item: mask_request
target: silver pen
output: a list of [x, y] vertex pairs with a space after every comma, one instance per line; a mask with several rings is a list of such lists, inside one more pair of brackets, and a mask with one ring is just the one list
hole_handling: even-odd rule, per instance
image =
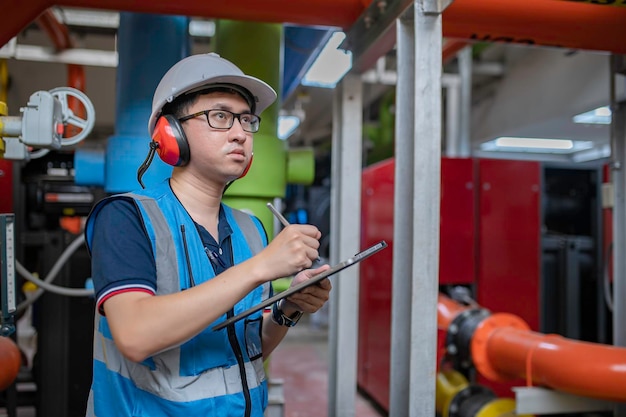
[[270, 210], [281, 223], [284, 227], [286, 227], [290, 225], [290, 224], [287, 220], [272, 204], [273, 203], [267, 202], [267, 206]]
[[[284, 216], [269, 202], [268, 201], [267, 206], [270, 210], [281, 223], [284, 227], [286, 227], [290, 225], [290, 224]], [[315, 262], [319, 265], [318, 266], [322, 264], [321, 258], [318, 256]]]

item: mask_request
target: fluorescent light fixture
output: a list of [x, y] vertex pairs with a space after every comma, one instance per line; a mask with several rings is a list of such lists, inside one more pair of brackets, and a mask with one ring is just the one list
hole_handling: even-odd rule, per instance
[[316, 87], [333, 88], [352, 67], [352, 52], [339, 50], [339, 46], [345, 38], [345, 33], [340, 31], [333, 34], [305, 75], [302, 81], [302, 85]]
[[580, 124], [599, 124], [606, 125], [611, 124], [611, 118], [612, 114], [611, 109], [607, 106], [603, 106], [587, 112], [579, 114], [573, 117], [573, 122]]
[[530, 148], [553, 149], [557, 149], [568, 150], [573, 148], [573, 141], [565, 139], [554, 139], [532, 138], [510, 137], [500, 137], [495, 140], [496, 146], [501, 147]]
[[482, 144], [481, 149], [485, 151], [529, 152], [542, 153], [569, 153], [592, 148], [594, 144], [590, 141], [574, 141], [567, 139], [541, 138], [507, 137], [500, 137]]
[[278, 123], [278, 139], [285, 140], [290, 137], [300, 124], [300, 119], [296, 116], [279, 116]]

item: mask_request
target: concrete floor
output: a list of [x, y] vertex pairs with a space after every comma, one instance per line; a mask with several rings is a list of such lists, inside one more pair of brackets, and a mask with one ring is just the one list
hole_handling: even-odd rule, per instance
[[[290, 330], [284, 340], [271, 355], [268, 372], [270, 381], [278, 379], [282, 384], [282, 393], [284, 397], [284, 404], [283, 417], [323, 417], [328, 415], [328, 333], [325, 327], [311, 326], [305, 315], [299, 324]], [[384, 416], [365, 398], [357, 393], [354, 415], [360, 417], [380, 417]]]

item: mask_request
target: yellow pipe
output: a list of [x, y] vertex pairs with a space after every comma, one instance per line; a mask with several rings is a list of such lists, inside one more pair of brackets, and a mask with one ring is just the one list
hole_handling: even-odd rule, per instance
[[514, 400], [509, 398], [497, 398], [489, 402], [476, 413], [474, 417], [499, 417], [510, 416], [523, 417], [521, 416], [516, 416], [515, 412], [516, 408], [516, 404]]
[[460, 373], [454, 370], [447, 370], [438, 372], [436, 382], [436, 411], [444, 417], [448, 417], [449, 405], [458, 393], [468, 387], [469, 384], [465, 377]]
[[[437, 374], [436, 385], [436, 412], [443, 417], [450, 417], [450, 408], [453, 402], [457, 399], [457, 409], [459, 405], [459, 401], [473, 401], [470, 397], [465, 398], [456, 396], [467, 394], [467, 389], [471, 386], [464, 375], [453, 369], [441, 371]], [[495, 397], [491, 399], [485, 398], [477, 400], [487, 400], [472, 417], [533, 417], [529, 415], [519, 416], [515, 415], [516, 404], [515, 400], [508, 398], [499, 398]], [[452, 414], [458, 416], [458, 410]]]
[[[8, 84], [9, 80], [7, 60], [3, 58], [0, 62], [0, 102], [6, 103], [7, 101]], [[4, 112], [2, 115], [6, 115]]]

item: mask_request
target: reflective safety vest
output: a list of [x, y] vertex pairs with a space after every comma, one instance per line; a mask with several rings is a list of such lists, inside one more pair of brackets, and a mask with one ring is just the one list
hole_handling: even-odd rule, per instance
[[[270, 296], [270, 283], [265, 283], [254, 290], [198, 335], [181, 345], [156, 354], [139, 364], [124, 357], [116, 347], [106, 318], [96, 311], [94, 339], [94, 357], [93, 378], [86, 415], [90, 417], [138, 417], [245, 416], [262, 417], [267, 404], [267, 382], [263, 365], [261, 338], [262, 311], [258, 312], [219, 331], [210, 330], [214, 325], [257, 304]], [[101, 208], [114, 198], [132, 198], [138, 208], [150, 240], [155, 258], [157, 275], [157, 295], [170, 294], [189, 288], [191, 282], [199, 284], [213, 278], [215, 273], [193, 221], [171, 190], [166, 181], [158, 187], [133, 193], [122, 194], [104, 199], [93, 208], [85, 228], [86, 243], [91, 251], [94, 222]], [[231, 241], [234, 265], [241, 263], [263, 249], [267, 244], [265, 233], [259, 221], [246, 213], [223, 205], [227, 220], [232, 230]]]

